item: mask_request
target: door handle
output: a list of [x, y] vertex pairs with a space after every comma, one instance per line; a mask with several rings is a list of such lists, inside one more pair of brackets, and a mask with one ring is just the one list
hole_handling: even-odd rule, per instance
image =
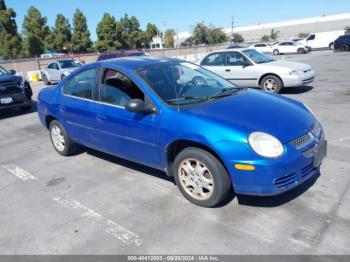
[[228, 69], [225, 69], [226, 72], [230, 72], [232, 70]]
[[106, 121], [107, 119], [108, 118], [104, 115], [98, 114], [96, 116], [97, 120], [102, 121]]

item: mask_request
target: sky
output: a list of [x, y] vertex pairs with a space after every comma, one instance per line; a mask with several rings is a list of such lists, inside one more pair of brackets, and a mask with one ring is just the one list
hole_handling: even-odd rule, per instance
[[98, 23], [102, 18], [104, 11], [113, 15], [118, 19], [126, 13], [130, 16], [133, 15], [139, 19], [142, 29], [145, 29], [147, 22], [155, 23], [161, 31], [167, 28], [172, 28], [179, 32], [191, 31], [196, 23], [203, 21], [207, 24], [212, 24], [219, 27], [230, 28], [232, 19], [234, 17], [235, 26], [241, 26], [303, 18], [325, 15], [329, 15], [350, 12], [350, 0], [295, 0], [291, 1], [279, 0], [5, 0], [7, 7], [13, 8], [17, 14], [16, 20], [19, 30], [21, 30], [24, 17], [29, 7], [34, 6], [39, 9], [42, 14], [47, 17], [49, 26], [53, 26], [57, 14], [61, 13], [65, 16], [72, 22], [73, 15], [76, 8], [79, 8], [86, 15], [92, 40], [96, 40], [96, 27]]

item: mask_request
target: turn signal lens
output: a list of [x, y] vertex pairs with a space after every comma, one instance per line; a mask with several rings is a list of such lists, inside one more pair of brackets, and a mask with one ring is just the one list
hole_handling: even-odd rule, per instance
[[241, 170], [245, 170], [250, 171], [255, 170], [255, 166], [243, 164], [235, 164], [235, 168]]

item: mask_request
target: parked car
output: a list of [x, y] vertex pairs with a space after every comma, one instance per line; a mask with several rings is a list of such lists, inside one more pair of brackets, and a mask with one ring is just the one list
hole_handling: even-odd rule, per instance
[[272, 46], [272, 52], [274, 55], [287, 54], [291, 54], [296, 53], [301, 54], [305, 54], [309, 52], [309, 47], [304, 45], [299, 42], [289, 41], [282, 41], [284, 42], [280, 42]]
[[315, 73], [309, 65], [300, 63], [281, 61], [276, 61], [266, 54], [261, 53], [254, 49], [246, 48], [247, 49], [225, 50], [211, 53], [197, 61], [197, 64], [202, 66], [212, 71], [230, 81], [241, 86], [250, 87], [259, 87], [268, 92], [278, 93], [285, 87], [292, 87], [304, 85], [311, 83], [314, 79]]
[[60, 59], [52, 62], [48, 64], [45, 70], [41, 72], [42, 79], [46, 85], [50, 84], [51, 83], [56, 83], [62, 80], [67, 76], [73, 71], [77, 69], [77, 68], [81, 66], [81, 64], [73, 59]]
[[308, 35], [305, 39], [298, 41], [302, 44], [309, 46], [312, 51], [312, 49], [316, 49], [325, 48], [334, 49], [334, 42], [339, 36], [344, 35], [345, 31], [343, 30], [339, 30], [341, 31], [335, 31], [316, 33], [312, 33]]
[[233, 49], [242, 48], [246, 48], [247, 46], [243, 44], [233, 43], [234, 44], [230, 44], [227, 48], [228, 49]]
[[253, 48], [260, 52], [265, 53], [272, 53], [272, 48], [269, 44], [265, 43], [258, 43], [250, 47]]
[[350, 51], [350, 35], [342, 35], [344, 36], [339, 36], [334, 42], [334, 50], [337, 51]]
[[180, 47], [185, 48], [191, 48], [192, 46], [192, 44], [188, 42], [184, 41], [186, 42], [182, 42], [180, 43]]
[[327, 149], [327, 145], [322, 128], [308, 108], [300, 102], [289, 98], [238, 87], [215, 74], [199, 66], [174, 58], [129, 57], [85, 65], [70, 75], [54, 88], [45, 88], [39, 93], [38, 104], [38, 112], [41, 123], [48, 128], [53, 146], [58, 153], [65, 156], [71, 154], [74, 150], [77, 143], [164, 171], [169, 176], [173, 176], [179, 189], [188, 200], [198, 205], [209, 207], [215, 206], [222, 202], [232, 189], [238, 194], [265, 195], [273, 195], [288, 191], [317, 174]]
[[32, 97], [33, 93], [30, 84], [26, 80], [19, 76], [15, 75], [17, 71], [13, 70], [8, 71], [0, 66], [0, 109], [19, 107], [22, 110], [30, 110], [32, 106]]
[[102, 53], [98, 56], [97, 61], [99, 61], [108, 59], [121, 58], [119, 57], [136, 56], [143, 56], [148, 55], [144, 52], [140, 51], [117, 51], [115, 52]]

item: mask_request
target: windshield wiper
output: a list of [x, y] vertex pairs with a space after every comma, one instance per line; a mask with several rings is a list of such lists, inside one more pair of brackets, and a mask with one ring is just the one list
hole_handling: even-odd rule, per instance
[[209, 98], [208, 96], [204, 97], [200, 96], [185, 96], [181, 97], [172, 99], [166, 100], [167, 103], [176, 104], [175, 102], [186, 100], [198, 99], [201, 100], [208, 100]]
[[231, 87], [229, 88], [224, 88], [217, 94], [213, 96], [208, 97], [214, 99], [215, 99], [227, 96], [229, 96], [238, 92], [238, 91], [244, 89], [241, 87]]

